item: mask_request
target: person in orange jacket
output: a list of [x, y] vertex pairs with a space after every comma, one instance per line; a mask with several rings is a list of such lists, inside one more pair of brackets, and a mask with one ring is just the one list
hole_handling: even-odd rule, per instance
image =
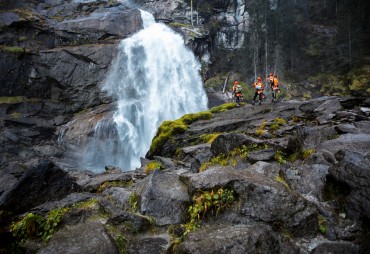
[[276, 94], [280, 92], [279, 85], [279, 81], [277, 75], [275, 75], [277, 74], [273, 75], [273, 78], [271, 82], [270, 83], [272, 94], [272, 99], [273, 101], [277, 101], [277, 99]]
[[243, 96], [242, 92], [242, 88], [239, 84], [238, 80], [236, 80], [235, 79], [234, 84], [232, 88], [233, 96], [235, 96], [235, 101], [237, 105], [238, 107], [240, 102], [240, 101]]
[[263, 90], [264, 92], [264, 85], [262, 81], [262, 78], [260, 77], [259, 76], [257, 80], [253, 85], [253, 86], [255, 89], [255, 94], [253, 99], [253, 103], [251, 104], [255, 105], [255, 101], [257, 97], [258, 95], [259, 97], [259, 105], [261, 105], [262, 101], [262, 100], [264, 97]]

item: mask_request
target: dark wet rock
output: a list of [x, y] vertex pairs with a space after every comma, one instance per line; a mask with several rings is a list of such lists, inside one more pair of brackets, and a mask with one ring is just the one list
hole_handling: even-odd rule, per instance
[[356, 128], [357, 127], [353, 124], [342, 124], [337, 126], [336, 125], [335, 129], [337, 132], [338, 133], [343, 134], [348, 133], [352, 133], [357, 134], [361, 132]]
[[112, 187], [103, 191], [103, 195], [111, 197], [114, 201], [117, 206], [125, 210], [130, 208], [129, 201], [130, 197], [132, 194], [132, 192], [127, 190], [123, 188], [117, 187]]
[[160, 163], [162, 163], [160, 164], [166, 168], [168, 168], [175, 167], [177, 164], [176, 163], [172, 161], [172, 159], [159, 156], [154, 156], [154, 159]]
[[235, 170], [226, 166], [225, 168], [215, 168], [209, 169], [201, 173], [194, 175], [189, 175], [189, 186], [192, 193], [199, 189], [211, 189], [222, 186], [230, 186], [237, 194], [239, 198], [238, 213], [254, 220], [269, 223], [284, 221], [286, 227], [293, 232], [294, 235], [312, 235], [316, 231], [317, 223], [317, 217], [316, 210], [305, 200], [301, 197], [289, 191], [281, 184], [271, 180], [255, 172]]
[[166, 252], [170, 249], [171, 243], [171, 238], [169, 235], [165, 234], [159, 234], [161, 235], [149, 236], [139, 237], [134, 239], [129, 242], [126, 251], [127, 254], [137, 254], [158, 253], [168, 253]]
[[79, 189], [75, 181], [68, 175], [69, 174], [49, 161], [44, 161], [36, 167], [27, 171], [13, 188], [6, 191], [0, 198], [0, 209], [11, 210], [16, 213], [24, 212], [31, 208], [49, 201], [58, 200]]
[[[95, 40], [107, 38], [126, 38], [127, 36], [136, 32], [142, 27], [142, 22], [139, 10], [127, 10], [120, 8], [112, 8], [111, 12], [99, 13], [93, 13], [87, 17], [74, 19], [70, 19], [57, 23], [55, 28], [61, 36], [69, 38], [71, 33], [73, 34], [72, 41], [79, 37], [86, 38], [90, 40]], [[80, 35], [78, 37], [74, 34]]]
[[103, 183], [108, 182], [118, 181], [121, 182], [128, 182], [132, 179], [132, 175], [129, 173], [118, 172], [120, 173], [109, 173], [97, 174], [92, 177], [86, 179], [81, 181], [77, 181], [77, 182], [81, 187], [82, 190], [93, 192], [91, 191], [96, 191]]
[[187, 235], [183, 242], [175, 249], [175, 253], [187, 254], [208, 253], [231, 253], [235, 254], [248, 253], [298, 253], [296, 247], [287, 243], [269, 227], [262, 224], [243, 225], [216, 225], [199, 229]]
[[59, 230], [51, 239], [47, 246], [38, 251], [39, 254], [56, 253], [84, 254], [99, 253], [114, 254], [118, 253], [117, 247], [107, 233], [103, 225], [99, 222], [88, 222], [75, 225], [68, 226]]
[[355, 254], [360, 253], [360, 247], [352, 243], [344, 242], [323, 242], [325, 243], [321, 243], [310, 253], [313, 254]]
[[93, 198], [99, 197], [95, 194], [91, 193], [71, 193], [71, 194], [60, 200], [48, 202], [45, 203], [32, 209], [32, 212], [42, 213], [46, 213], [54, 209], [68, 207], [74, 205], [77, 203], [82, 202], [89, 200]]
[[198, 145], [187, 147], [182, 148], [183, 155], [181, 160], [185, 163], [189, 164], [189, 166], [194, 173], [198, 172], [200, 167], [203, 163], [208, 162], [213, 155], [212, 151], [211, 150], [211, 144], [202, 144]]
[[216, 139], [212, 142], [211, 147], [212, 152], [217, 155], [222, 154], [227, 154], [231, 152], [234, 149], [243, 145], [260, 144], [264, 142], [257, 139], [251, 138], [247, 136], [242, 134], [232, 133], [227, 133], [225, 134], [221, 134], [216, 137]]
[[183, 222], [185, 212], [190, 200], [186, 187], [183, 182], [180, 181], [178, 175], [171, 173], [167, 173], [157, 170], [147, 177], [146, 182], [141, 193], [139, 193], [141, 197], [140, 208], [141, 213], [153, 217], [157, 225], [162, 225], [175, 224]]
[[120, 213], [114, 214], [108, 219], [107, 223], [110, 224], [121, 227], [133, 233], [143, 232], [146, 230], [148, 230], [151, 225], [151, 223], [147, 217], [141, 216], [133, 213], [122, 211], [118, 212]]
[[290, 168], [283, 171], [287, 181], [289, 185], [296, 191], [301, 194], [312, 195], [319, 200], [323, 200], [323, 193], [326, 182], [326, 177], [328, 174], [328, 170], [329, 166], [320, 164], [314, 164], [312, 165], [303, 165], [296, 168]]
[[350, 190], [349, 194], [346, 197], [346, 207], [349, 214], [350, 218], [357, 219], [360, 217], [370, 218], [370, 201], [368, 197], [370, 196], [370, 155], [365, 156], [362, 154], [357, 152], [340, 150], [336, 155], [336, 157], [339, 161], [339, 163], [329, 168], [330, 175], [334, 177], [338, 182], [342, 182], [349, 186]]
[[370, 149], [370, 135], [368, 134], [355, 134], [349, 133], [347, 134], [341, 135], [337, 138], [323, 142], [320, 144], [318, 144], [317, 149], [323, 149], [328, 151], [334, 154], [338, 151], [342, 149], [348, 150], [364, 154], [368, 153]]
[[269, 148], [271, 149], [264, 149], [256, 151], [255, 151], [248, 153], [247, 157], [248, 159], [249, 160], [253, 162], [260, 161], [269, 161], [273, 159], [275, 154], [275, 149]]

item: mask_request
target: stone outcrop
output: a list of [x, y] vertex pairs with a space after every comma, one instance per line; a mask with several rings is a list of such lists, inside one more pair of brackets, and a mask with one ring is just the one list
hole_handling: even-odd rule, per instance
[[[142, 158], [143, 166], [135, 171], [123, 172], [109, 165], [104, 173], [69, 169], [66, 163], [54, 157], [31, 170], [21, 169], [15, 163], [0, 175], [1, 188], [0, 209], [4, 211], [1, 220], [1, 238], [9, 242], [18, 241], [9, 232], [9, 221], [20, 221], [24, 214], [34, 213], [45, 218], [56, 211], [63, 211], [60, 221], [51, 240], [41, 245], [41, 240], [36, 237], [19, 244], [23, 250], [44, 253], [73, 253], [77, 247], [79, 253], [88, 253], [104, 246], [107, 253], [125, 252], [130, 253], [251, 253], [258, 252], [281, 253], [327, 253], [331, 248], [350, 253], [366, 253], [367, 247], [369, 206], [368, 202], [369, 190], [368, 182], [369, 146], [367, 130], [370, 122], [365, 113], [356, 107], [348, 107], [348, 101], [335, 97], [328, 97], [304, 102], [292, 101], [254, 106], [246, 104], [240, 107], [213, 114], [212, 119], [192, 122], [183, 134], [173, 135], [152, 158], [163, 167], [152, 171], [147, 167], [152, 160]], [[111, 112], [111, 106], [107, 106], [77, 116], [75, 121], [69, 126], [72, 130], [65, 139], [69, 142], [92, 131], [90, 125], [80, 125], [92, 116], [98, 117], [100, 113]], [[232, 202], [216, 207], [223, 199], [204, 196], [208, 193], [222, 195], [227, 189], [232, 191]], [[206, 133], [219, 135], [209, 144], [198, 137]], [[335, 116], [345, 113], [354, 115], [353, 122]], [[18, 136], [9, 130], [4, 134], [9, 140], [17, 140]], [[323, 117], [322, 110], [314, 110], [325, 107], [325, 114], [334, 115], [324, 121], [316, 120]], [[348, 140], [347, 135], [362, 135], [361, 139]], [[194, 217], [194, 206], [204, 210]], [[10, 248], [6, 242], [2, 242], [2, 248]], [[42, 152], [53, 148], [44, 146]], [[100, 231], [99, 236], [89, 234]]]

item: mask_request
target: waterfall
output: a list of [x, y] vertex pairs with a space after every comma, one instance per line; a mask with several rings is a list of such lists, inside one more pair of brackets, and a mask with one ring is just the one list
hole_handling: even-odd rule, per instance
[[[119, 46], [119, 52], [110, 69], [103, 88], [110, 95], [117, 98], [117, 110], [113, 116], [115, 131], [103, 123], [98, 125], [95, 130], [96, 141], [89, 147], [86, 160], [90, 160], [90, 163], [102, 163], [119, 167], [125, 170], [132, 170], [140, 166], [140, 157], [144, 157], [149, 149], [152, 140], [156, 133], [157, 129], [163, 121], [176, 119], [185, 114], [197, 112], [207, 109], [207, 99], [200, 76], [200, 65], [192, 51], [185, 47], [182, 37], [163, 24], [156, 22], [151, 14], [141, 11], [143, 22], [143, 29], [129, 38], [122, 40]], [[104, 132], [114, 133], [114, 135], [104, 134]], [[95, 149], [95, 155], [91, 150]]]

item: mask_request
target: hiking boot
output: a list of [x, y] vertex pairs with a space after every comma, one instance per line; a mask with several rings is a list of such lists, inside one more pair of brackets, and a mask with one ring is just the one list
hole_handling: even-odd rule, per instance
[[253, 100], [252, 105], [255, 105], [255, 101], [254, 102]]
[[260, 106], [262, 102], [260, 100], [259, 104]]

